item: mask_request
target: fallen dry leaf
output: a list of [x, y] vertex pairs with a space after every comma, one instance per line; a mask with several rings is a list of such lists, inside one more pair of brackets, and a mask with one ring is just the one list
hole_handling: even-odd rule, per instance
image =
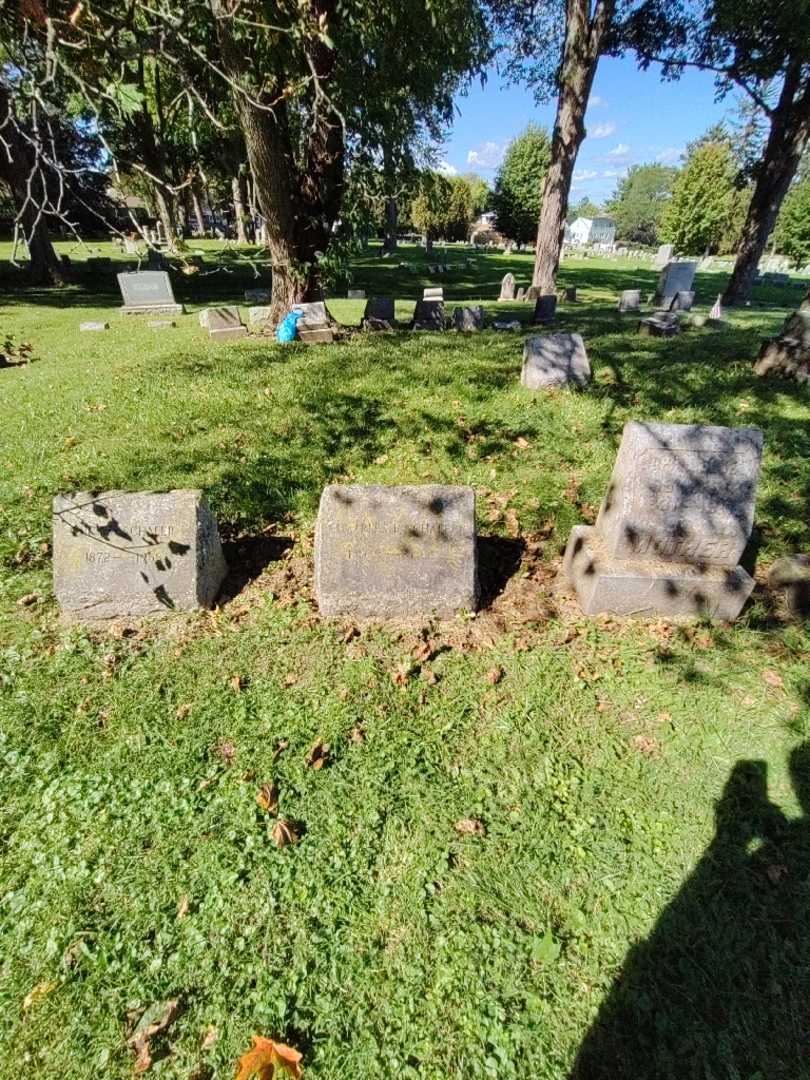
[[504, 518], [507, 530], [510, 536], [514, 538], [518, 537], [520, 534], [520, 526], [518, 517], [516, 511], [511, 508], [506, 511]]
[[282, 685], [286, 688], [292, 687], [294, 685], [298, 682], [298, 675], [292, 673], [288, 673], [282, 681]]
[[236, 693], [240, 693], [244, 686], [244, 677], [238, 674], [231, 677], [229, 683], [232, 689]]
[[278, 1080], [281, 1072], [298, 1080], [304, 1075], [300, 1063], [302, 1055], [294, 1049], [284, 1044], [254, 1034], [252, 1038], [253, 1046], [248, 1052], [240, 1057], [238, 1064], [239, 1069], [236, 1080], [250, 1080], [255, 1077], [259, 1080]]
[[429, 685], [436, 685], [438, 681], [438, 677], [432, 669], [428, 667], [424, 667], [421, 672], [421, 679]]
[[305, 760], [306, 765], [315, 770], [321, 769], [329, 760], [329, 745], [324, 743], [319, 738], [315, 743], [310, 750]]
[[458, 821], [454, 825], [455, 831], [460, 835], [465, 836], [467, 835], [480, 836], [485, 836], [485, 828], [479, 820], [475, 819], [463, 819]]
[[277, 785], [273, 782], [262, 784], [256, 796], [256, 801], [259, 807], [266, 812], [274, 816], [278, 814], [279, 798], [279, 793]]
[[499, 664], [487, 671], [486, 677], [486, 681], [491, 684], [494, 685], [500, 682], [504, 675], [504, 670]]
[[30, 606], [38, 602], [40, 598], [39, 594], [35, 592], [24, 595], [17, 600], [17, 605], [23, 607]]
[[278, 819], [273, 827], [271, 835], [273, 841], [280, 850], [288, 845], [296, 843], [299, 838], [297, 828], [293, 822], [283, 819]]
[[191, 712], [193, 706], [189, 703], [183, 703], [176, 709], [176, 719], [181, 720], [187, 718]]
[[407, 682], [409, 676], [411, 672], [411, 666], [408, 662], [404, 663], [391, 674], [391, 678], [395, 685], [400, 686], [404, 686]]
[[218, 1031], [216, 1027], [212, 1025], [207, 1030], [201, 1044], [201, 1049], [206, 1050], [213, 1046], [218, 1039]]
[[143, 1073], [151, 1067], [152, 1061], [150, 1041], [156, 1036], [166, 1031], [180, 1014], [181, 1010], [179, 999], [174, 999], [169, 1001], [158, 1003], [148, 1008], [143, 1014], [134, 1033], [127, 1041], [128, 1047], [136, 1053], [134, 1068], [134, 1073]]
[[639, 734], [632, 739], [632, 744], [634, 748], [645, 754], [653, 755], [658, 752], [659, 746], [658, 741], [651, 737]]
[[417, 663], [423, 663], [428, 661], [432, 657], [434, 650], [433, 642], [422, 642], [413, 650], [412, 654], [413, 660]]
[[514, 445], [519, 449], [524, 450], [529, 448], [531, 444], [525, 438], [521, 436], [515, 440]]
[[349, 735], [350, 740], [354, 743], [358, 744], [364, 742], [364, 735], [362, 730], [359, 726], [355, 726], [351, 731]]
[[26, 1011], [41, 1000], [57, 987], [57, 982], [45, 980], [37, 984], [25, 997], [22, 1004], [23, 1011]]
[[781, 676], [776, 672], [770, 669], [765, 669], [762, 674], [763, 681], [774, 688], [784, 688], [784, 682]]
[[216, 746], [216, 751], [226, 764], [231, 764], [236, 756], [236, 749], [233, 743], [229, 741], [225, 741]]
[[184, 894], [178, 903], [176, 912], [176, 916], [179, 920], [187, 916], [190, 907], [190, 904], [188, 896]]
[[283, 752], [288, 748], [289, 744], [289, 740], [279, 740], [273, 754], [273, 762], [277, 761]]

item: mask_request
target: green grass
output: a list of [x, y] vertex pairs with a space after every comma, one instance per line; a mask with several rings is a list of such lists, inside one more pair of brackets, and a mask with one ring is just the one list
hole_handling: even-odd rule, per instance
[[[319, 492], [327, 481], [470, 483], [478, 490], [479, 529], [497, 553], [533, 552], [504, 595], [545, 590], [571, 527], [591, 514], [603, 494], [626, 419], [759, 425], [766, 441], [753, 548], [759, 582], [778, 554], [809, 549], [810, 414], [807, 389], [751, 375], [759, 340], [777, 328], [799, 291], [773, 288], [720, 332], [693, 330], [673, 340], [641, 338], [615, 311], [616, 289], [655, 283], [650, 268], [596, 260], [564, 263], [560, 282], [577, 285], [582, 304], [561, 306], [558, 327], [583, 332], [595, 372], [590, 390], [531, 396], [517, 384], [523, 334], [355, 336], [336, 346], [281, 346], [257, 339], [211, 348], [194, 313], [209, 300], [238, 302], [254, 272], [231, 252], [225, 272], [180, 279], [177, 292], [191, 313], [165, 333], [117, 316], [114, 277], [95, 273], [62, 292], [19, 291], [8, 269], [0, 302], [2, 330], [32, 343], [34, 362], [0, 372], [0, 1046], [0, 1078], [130, 1077], [134, 1056], [125, 1044], [135, 1018], [151, 1004], [179, 996], [186, 1011], [154, 1045], [155, 1077], [229, 1077], [255, 1031], [301, 1048], [308, 1078], [566, 1078], [584, 1041], [579, 1077], [797, 1080], [808, 1077], [807, 1006], [810, 984], [810, 810], [808, 632], [786, 623], [763, 585], [733, 628], [585, 619], [565, 602], [546, 623], [484, 612], [474, 621], [427, 628], [435, 655], [400, 686], [391, 678], [421, 641], [416, 629], [370, 628], [346, 642], [345, 627], [320, 622], [309, 601], [307, 564]], [[204, 487], [245, 588], [213, 614], [175, 615], [128, 636], [60, 626], [50, 584], [50, 497], [60, 489]], [[529, 307], [492, 303], [505, 269], [528, 281], [529, 257], [479, 256], [473, 271], [451, 247], [444, 294], [529, 318]], [[355, 285], [413, 302], [428, 279], [424, 257], [407, 249], [414, 274], [372, 252], [354, 267]], [[300, 824], [300, 843], [278, 851], [255, 793], [269, 779], [279, 784], [282, 815]], [[314, 772], [304, 759], [317, 738], [331, 746], [330, 764]], [[363, 303], [333, 300], [329, 307], [347, 324], [359, 320]], [[698, 304], [710, 305], [724, 279], [699, 275]], [[79, 321], [109, 318], [109, 333], [79, 335]], [[454, 823], [477, 818], [486, 835], [459, 836]], [[522, 535], [510, 538], [503, 509], [514, 509]], [[301, 584], [292, 603], [285, 565]], [[285, 546], [290, 560], [262, 562]]]

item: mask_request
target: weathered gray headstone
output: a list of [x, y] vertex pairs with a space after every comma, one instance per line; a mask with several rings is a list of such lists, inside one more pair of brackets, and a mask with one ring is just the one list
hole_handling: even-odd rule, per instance
[[639, 321], [639, 333], [649, 336], [675, 336], [681, 332], [680, 320], [677, 312], [657, 312], [652, 315]]
[[473, 307], [469, 306], [455, 307], [453, 315], [453, 321], [455, 329], [462, 332], [475, 332], [483, 329], [484, 323], [484, 309], [481, 305]]
[[423, 299], [416, 302], [412, 326], [416, 330], [424, 330], [443, 331], [445, 327], [445, 315], [444, 304], [441, 299]]
[[208, 330], [209, 339], [218, 342], [236, 340], [247, 336], [247, 329], [242, 323], [238, 306], [224, 306], [215, 308], [208, 308], [200, 312], [200, 324]]
[[517, 289], [516, 298], [517, 302], [523, 302], [525, 299], [525, 293], [526, 291], [524, 287], [522, 287]]
[[694, 291], [678, 291], [672, 299], [669, 309], [671, 311], [690, 311], [694, 302], [695, 295]]
[[492, 328], [497, 331], [514, 332], [518, 332], [522, 329], [522, 325], [520, 321], [516, 319], [512, 320], [495, 320], [492, 324]]
[[558, 387], [570, 384], [585, 386], [591, 377], [590, 365], [582, 336], [576, 333], [561, 332], [528, 338], [524, 346], [521, 384], [531, 389]]
[[164, 271], [139, 271], [130, 273], [119, 273], [117, 277], [124, 304], [119, 310], [124, 314], [181, 314], [184, 308], [175, 301], [168, 273]]
[[735, 619], [753, 589], [753, 580], [738, 563], [751, 534], [762, 449], [762, 433], [755, 429], [630, 422], [625, 427], [609, 488], [594, 526], [578, 526], [571, 532], [563, 567], [587, 615], [608, 612], [625, 615], [662, 616], [708, 615], [727, 620]]
[[500, 290], [499, 301], [511, 301], [515, 299], [516, 289], [516, 282], [514, 276], [510, 271], [503, 276]]
[[53, 547], [54, 591], [64, 617], [75, 620], [92, 620], [149, 615], [211, 606], [227, 571], [220, 544], [216, 522], [200, 490], [177, 490], [164, 493], [133, 493], [114, 491], [97, 494], [81, 492], [55, 497], [53, 504]]
[[109, 323], [101, 321], [89, 321], [80, 323], [79, 328], [80, 332], [92, 332], [105, 331], [109, 329]]
[[697, 267], [697, 262], [670, 262], [661, 272], [655, 295], [654, 302], [667, 309], [677, 293], [691, 291]]
[[361, 289], [349, 289], [347, 293], [347, 299], [365, 299], [366, 297], [365, 290]]
[[619, 313], [636, 312], [640, 311], [641, 297], [641, 291], [636, 288], [631, 290], [623, 290], [620, 297], [618, 305]]
[[471, 488], [435, 485], [390, 487], [329, 485], [322, 494], [315, 535], [315, 589], [321, 613], [326, 616], [377, 617], [446, 616], [477, 607], [477, 580], [474, 493]]
[[246, 304], [259, 305], [268, 305], [271, 300], [271, 290], [267, 288], [252, 288], [244, 290], [244, 299]]
[[432, 287], [425, 287], [423, 293], [423, 300], [443, 300], [443, 286], [434, 286]]
[[558, 299], [563, 302], [577, 303], [577, 288], [574, 286], [568, 286], [559, 290], [558, 295]]
[[556, 312], [557, 297], [556, 294], [545, 294], [537, 297], [532, 322], [536, 325], [548, 324], [553, 322]]
[[390, 297], [370, 297], [366, 303], [363, 319], [364, 323], [372, 323], [371, 329], [393, 329], [395, 325], [395, 300]]
[[674, 249], [673, 244], [664, 244], [659, 247], [653, 261], [653, 265], [654, 269], [662, 270], [671, 261]]

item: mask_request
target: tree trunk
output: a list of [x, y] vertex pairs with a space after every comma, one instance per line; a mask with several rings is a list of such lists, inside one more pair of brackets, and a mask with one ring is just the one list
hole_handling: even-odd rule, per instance
[[386, 199], [385, 208], [385, 229], [384, 236], [383, 251], [388, 252], [393, 252], [397, 250], [398, 238], [398, 204], [395, 196], [391, 196]]
[[[272, 109], [258, 107], [253, 98], [258, 97], [260, 105], [278, 98], [279, 87], [264, 81], [259, 89], [252, 83], [256, 68], [245, 54], [243, 40], [237, 44], [231, 30], [232, 12], [223, 0], [209, 0], [217, 31], [223, 64], [230, 78], [250, 93], [234, 90], [234, 101], [244, 138], [248, 161], [254, 180], [257, 201], [263, 217], [272, 264], [271, 324], [279, 321], [298, 302], [322, 298], [318, 259], [327, 250], [331, 237], [331, 228], [339, 212], [344, 176], [344, 139], [340, 117], [324, 104], [313, 106], [313, 119], [308, 132], [305, 158], [300, 168], [296, 165], [286, 100], [277, 101]], [[315, 36], [304, 40], [309, 66], [325, 91], [336, 64], [334, 50]], [[308, 9], [316, 22], [328, 23], [333, 30], [339, 29], [335, 0], [312, 0]]]
[[204, 238], [206, 234], [205, 220], [204, 218], [201, 197], [198, 185], [195, 181], [191, 186], [191, 196], [196, 225], [195, 223], [194, 235], [199, 238]]
[[175, 212], [175, 201], [172, 193], [161, 183], [155, 182], [153, 186], [153, 195], [157, 213], [163, 227], [164, 236], [169, 251], [177, 250], [179, 246]]
[[240, 244], [247, 244], [248, 240], [245, 228], [245, 208], [240, 177], [237, 175], [232, 177], [231, 181], [232, 199], [234, 210], [234, 223], [237, 242]]
[[542, 294], [553, 293], [563, 240], [570, 189], [578, 151], [585, 136], [584, 118], [605, 35], [613, 16], [616, 0], [599, 0], [591, 20], [590, 15], [590, 0], [566, 0], [566, 33], [559, 79], [560, 87], [551, 150], [551, 162], [544, 182], [537, 235], [532, 286]]
[[59, 286], [66, 283], [67, 276], [51, 241], [45, 214], [38, 215], [34, 207], [29, 206], [21, 216], [21, 223], [30, 256], [29, 278], [32, 283], [47, 286]]
[[771, 116], [771, 126], [762, 161], [758, 167], [755, 187], [738, 247], [734, 268], [722, 300], [725, 305], [741, 304], [750, 298], [757, 273], [759, 262], [773, 229], [784, 198], [795, 175], [805, 147], [810, 139], [810, 85], [805, 89], [798, 100], [794, 100], [801, 76], [800, 68], [787, 74], [778, 103]]

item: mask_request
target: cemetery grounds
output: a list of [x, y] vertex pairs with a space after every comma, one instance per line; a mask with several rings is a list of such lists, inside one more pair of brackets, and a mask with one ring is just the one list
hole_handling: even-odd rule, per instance
[[[760, 287], [753, 307], [731, 312], [725, 330], [690, 329], [674, 339], [643, 338], [615, 306], [619, 289], [655, 287], [652, 265], [594, 259], [564, 261], [558, 284], [578, 286], [579, 304], [560, 303], [555, 328], [582, 332], [595, 373], [589, 390], [531, 394], [518, 385], [524, 334], [359, 334], [332, 346], [279, 345], [264, 338], [211, 346], [196, 317], [207, 303], [241, 303], [243, 290], [267, 281], [259, 255], [200, 243], [220, 273], [171, 277], [188, 313], [166, 332], [121, 315], [114, 272], [82, 272], [82, 252], [72, 253], [81, 283], [61, 291], [20, 290], [7, 263], [0, 298], [2, 332], [31, 345], [29, 363], [0, 370], [0, 1079], [131, 1077], [135, 1057], [126, 1042], [145, 1010], [179, 998], [182, 1013], [152, 1041], [153, 1075], [168, 1078], [231, 1077], [254, 1032], [297, 1046], [308, 1078], [566, 1078], [601, 1007], [587, 1076], [807, 1078], [810, 876], [810, 640], [765, 586], [766, 568], [783, 553], [809, 551], [810, 403], [807, 387], [753, 376], [750, 361], [803, 295], [796, 287]], [[627, 419], [760, 426], [766, 441], [752, 549], [758, 588], [734, 626], [586, 618], [552, 586], [571, 527], [594, 520]], [[321, 621], [312, 602], [312, 532], [319, 496], [326, 482], [471, 484], [476, 490], [485, 607], [478, 615], [441, 624], [371, 627]], [[60, 625], [51, 589], [50, 504], [59, 490], [204, 488], [220, 526], [232, 572], [222, 605], [208, 612], [102, 630]], [[446, 298], [529, 321], [533, 305], [494, 302], [506, 270], [528, 284], [531, 256], [475, 255], [450, 247], [450, 272], [430, 280], [424, 255], [411, 247], [385, 262], [374, 248], [355, 264], [352, 287], [399, 298], [397, 316], [406, 319], [425, 284], [443, 284]], [[272, 785], [298, 842], [277, 848], [262, 785]], [[709, 311], [725, 276], [698, 273], [696, 310]], [[330, 311], [345, 324], [359, 323], [364, 301], [330, 300]], [[80, 321], [109, 320], [108, 333], [78, 333]]]

